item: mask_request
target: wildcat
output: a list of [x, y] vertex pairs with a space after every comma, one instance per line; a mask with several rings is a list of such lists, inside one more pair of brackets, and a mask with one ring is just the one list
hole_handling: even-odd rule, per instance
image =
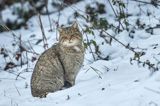
[[59, 42], [56, 44], [55, 44], [50, 48], [43, 53], [42, 54], [39, 58], [35, 66], [34, 70], [32, 74], [31, 81], [31, 92], [33, 97], [41, 97], [39, 98], [45, 97], [50, 92], [54, 92], [63, 88], [64, 87], [70, 87], [74, 85], [76, 76], [78, 73], [82, 65], [84, 58], [84, 54], [83, 39], [82, 34], [79, 30], [78, 25], [75, 21], [72, 26], [67, 27], [63, 27], [59, 28]]

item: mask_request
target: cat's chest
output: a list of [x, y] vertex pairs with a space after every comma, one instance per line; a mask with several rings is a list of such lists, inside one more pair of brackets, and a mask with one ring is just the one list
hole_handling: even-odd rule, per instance
[[82, 52], [82, 48], [78, 46], [73, 46], [71, 47], [64, 47], [61, 49], [61, 53], [67, 55], [81, 54]]
[[71, 48], [64, 48], [62, 52], [60, 52], [61, 56], [61, 58], [69, 61], [70, 59], [72, 61], [76, 59], [81, 57], [83, 55], [82, 48], [78, 46], [74, 46]]

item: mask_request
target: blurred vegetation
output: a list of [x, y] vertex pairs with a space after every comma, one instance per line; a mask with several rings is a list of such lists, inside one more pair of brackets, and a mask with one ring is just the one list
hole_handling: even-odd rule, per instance
[[[68, 6], [74, 3], [81, 1], [82, 0], [0, 0], [0, 24], [6, 25], [6, 26], [12, 30], [18, 29], [22, 27], [27, 28], [27, 26], [26, 22], [33, 16], [38, 14], [45, 15], [49, 15], [55, 12], [59, 11]], [[3, 11], [8, 8], [12, 8], [11, 13], [12, 11], [12, 15], [17, 16], [17, 19], [13, 21], [11, 18], [7, 19], [6, 21], [2, 20], [2, 11]], [[48, 5], [51, 5], [54, 9], [49, 11], [48, 9]], [[4, 30], [0, 30], [1, 33]], [[67, 5], [62, 5], [65, 3]]]
[[[147, 60], [142, 61], [141, 58], [142, 57], [146, 55], [146, 50], [137, 47], [137, 48], [131, 46], [130, 43], [126, 44], [120, 41], [116, 36], [124, 31], [128, 32], [128, 37], [133, 40], [136, 37], [135, 32], [138, 30], [143, 30], [147, 33], [151, 34], [152, 35], [154, 34], [153, 29], [158, 28], [160, 28], [160, 26], [158, 23], [154, 27], [149, 25], [147, 25], [138, 17], [138, 13], [136, 21], [133, 26], [132, 24], [134, 24], [128, 19], [134, 14], [128, 14], [127, 9], [127, 5], [129, 5], [122, 0], [108, 0], [107, 2], [111, 9], [111, 11], [114, 15], [115, 16], [111, 16], [116, 24], [107, 20], [106, 16], [107, 12], [106, 8], [106, 4], [101, 3], [93, 1], [94, 2], [90, 4], [86, 4], [84, 12], [73, 7], [71, 8], [76, 10], [75, 11], [68, 19], [68, 23], [72, 22], [72, 18], [76, 19], [80, 19], [84, 21], [83, 28], [80, 26], [84, 35], [86, 38], [84, 41], [84, 45], [87, 50], [92, 54], [93, 58], [94, 61], [99, 60], [99, 59], [109, 61], [111, 58], [110, 54], [103, 56], [103, 52], [100, 50], [100, 46], [107, 44], [108, 45], [112, 45], [112, 42], [115, 41], [117, 42], [125, 48], [132, 52], [134, 55], [130, 58], [130, 62], [132, 65], [133, 61], [136, 61], [140, 66], [147, 67], [154, 72], [158, 70], [159, 70], [159, 61], [156, 62], [158, 63], [152, 63], [149, 59]], [[44, 15], [48, 15], [48, 16], [53, 13], [62, 10], [66, 7], [70, 6], [75, 3], [76, 3], [82, 0], [52, 0], [51, 3], [48, 3], [50, 1], [46, 0], [19, 0], [4, 0], [3, 3], [0, 3], [2, 5], [0, 9], [0, 13], [5, 9], [14, 5], [15, 4], [19, 3], [20, 5], [13, 9], [12, 13], [14, 16], [14, 14], [18, 16], [18, 17], [21, 21], [16, 20], [13, 22], [9, 20], [3, 23], [9, 28], [12, 29], [17, 29], [23, 27], [27, 28], [26, 22], [33, 16], [39, 14]], [[33, 49], [28, 49], [22, 45], [21, 36], [17, 38], [15, 38], [15, 44], [19, 44], [17, 45], [12, 45], [19, 49], [16, 53], [12, 53], [13, 57], [18, 61], [23, 58], [28, 58], [27, 53], [29, 53], [33, 54], [32, 58], [31, 58], [25, 62], [21, 61], [21, 64], [19, 65], [11, 61], [7, 61], [4, 69], [7, 70], [17, 66], [21, 66], [29, 63], [29, 61], [34, 62], [37, 58], [33, 55], [37, 55]], [[142, 5], [138, 5], [140, 9], [139, 12], [140, 13], [142, 13], [141, 6], [148, 5], [150, 5], [156, 8], [160, 6], [158, 1], [156, 0], [149, 0], [148, 2], [144, 2], [136, 0], [132, 0], [132, 1], [144, 4]], [[4, 56], [4, 58], [10, 57], [9, 56], [9, 54], [5, 48], [2, 48], [0, 54]], [[48, 5], [50, 4], [53, 6], [52, 7], [56, 8], [56, 11], [48, 10]], [[101, 37], [100, 38], [104, 40], [100, 43], [96, 41], [95, 36]], [[153, 17], [155, 17], [153, 13], [147, 12], [146, 13], [143, 11], [144, 14], [149, 17], [153, 15]], [[36, 45], [37, 45], [42, 42], [44, 42], [44, 38], [40, 39], [38, 39]], [[27, 4], [29, 8], [25, 10], [24, 5]], [[153, 49], [158, 49], [158, 44], [155, 44], [155, 48]], [[113, 35], [106, 31], [111, 30], [113, 33]], [[94, 37], [91, 39], [89, 39], [90, 34]], [[41, 29], [43, 33], [43, 23]], [[55, 22], [58, 27], [59, 23]], [[43, 47], [45, 47], [47, 43], [46, 44], [45, 42]], [[59, 16], [60, 18], [60, 13]], [[40, 20], [40, 15], [39, 18]], [[96, 31], [96, 35], [95, 34]]]

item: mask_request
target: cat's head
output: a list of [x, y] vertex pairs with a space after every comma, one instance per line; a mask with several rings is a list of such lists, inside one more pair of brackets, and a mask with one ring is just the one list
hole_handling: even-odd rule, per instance
[[75, 21], [72, 25], [73, 26], [66, 27], [62, 27], [58, 29], [59, 31], [59, 43], [63, 45], [64, 46], [70, 47], [71, 46], [75, 46], [81, 44], [82, 44], [82, 35], [80, 31], [79, 30], [78, 25]]

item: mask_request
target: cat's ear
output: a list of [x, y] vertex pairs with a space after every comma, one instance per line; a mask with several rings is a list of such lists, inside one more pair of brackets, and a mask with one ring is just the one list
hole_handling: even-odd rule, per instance
[[75, 21], [72, 26], [74, 28], [78, 28], [78, 25], [76, 21]]

